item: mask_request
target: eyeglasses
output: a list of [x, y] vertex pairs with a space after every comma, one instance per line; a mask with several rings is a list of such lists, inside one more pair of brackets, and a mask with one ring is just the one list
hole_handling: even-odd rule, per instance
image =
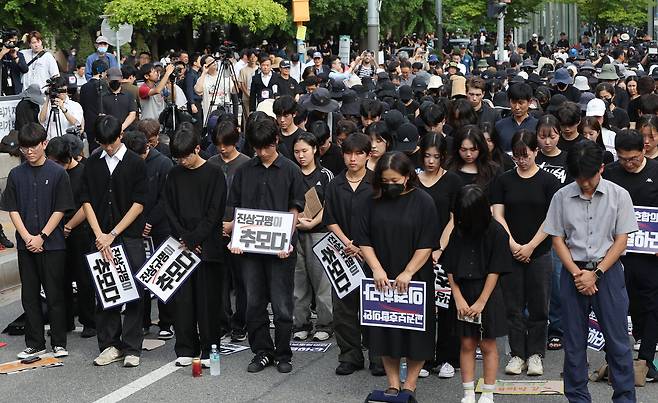
[[19, 147], [19, 149], [23, 154], [27, 154], [31, 152], [36, 152], [39, 148], [41, 145], [41, 143], [38, 144], [38, 145], [30, 147]]
[[642, 161], [643, 156], [639, 155], [631, 157], [627, 158], [626, 158], [619, 156], [618, 157], [619, 162], [622, 163], [638, 163]]

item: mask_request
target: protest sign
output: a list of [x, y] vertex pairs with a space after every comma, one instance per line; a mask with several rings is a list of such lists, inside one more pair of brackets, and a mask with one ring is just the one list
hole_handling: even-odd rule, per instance
[[597, 319], [595, 313], [592, 311], [589, 316], [589, 323], [588, 344], [588, 348], [597, 351], [601, 351], [605, 345], [605, 341], [604, 336]]
[[235, 211], [235, 217], [231, 240], [231, 248], [238, 248], [245, 252], [276, 255], [280, 252], [289, 250], [291, 243], [291, 236], [294, 224], [293, 222], [294, 214], [285, 212], [247, 209], [237, 208]]
[[155, 250], [155, 247], [153, 239], [151, 236], [146, 236], [148, 237], [143, 237], [143, 240], [146, 257], [147, 260], [150, 259], [153, 254]]
[[361, 279], [365, 278], [363, 271], [357, 259], [346, 254], [344, 243], [331, 231], [313, 246], [313, 252], [322, 265], [338, 297], [341, 299], [357, 288], [361, 285]]
[[434, 265], [435, 281], [435, 305], [440, 308], [447, 309], [449, 305], [451, 297], [451, 290], [447, 275], [440, 264]]
[[364, 277], [361, 281], [360, 299], [361, 305], [361, 325], [378, 327], [397, 328], [411, 330], [424, 331], [426, 323], [425, 310], [426, 283], [417, 281], [411, 281], [405, 294], [396, 292], [391, 288], [394, 282], [390, 281], [391, 286], [384, 292], [379, 291], [375, 288], [374, 279]]
[[0, 99], [0, 139], [5, 136], [14, 128], [15, 118], [15, 110], [17, 105], [21, 100], [19, 96], [2, 96]]
[[172, 296], [191, 274], [196, 267], [201, 261], [199, 257], [194, 253], [187, 249], [182, 247], [181, 243], [169, 236], [166, 241], [155, 251], [153, 255], [142, 267], [136, 275], [139, 282], [140, 282], [163, 302], [167, 303]]
[[137, 299], [140, 297], [137, 290], [123, 245], [118, 245], [111, 247], [112, 262], [107, 262], [102, 256], [101, 252], [95, 252], [86, 255], [87, 262], [90, 269], [96, 290], [102, 304], [103, 309], [107, 309], [124, 304]]
[[[562, 380], [530, 380], [523, 379], [519, 380], [497, 380], [496, 383], [494, 393], [504, 395], [560, 395], [564, 394], [564, 385]], [[475, 392], [479, 394], [483, 392], [484, 379], [480, 377]]]
[[635, 206], [635, 216], [639, 227], [639, 231], [629, 234], [627, 242], [627, 252], [650, 254], [658, 253], [658, 208], [652, 207]]
[[323, 353], [327, 352], [332, 343], [314, 342], [309, 342], [291, 341], [290, 344], [291, 350], [294, 352], [304, 352]]
[[235, 344], [227, 343], [223, 343], [225, 344], [220, 344], [219, 348], [221, 356], [222, 355], [229, 355], [243, 351], [249, 349], [249, 347]]
[[53, 357], [50, 353], [45, 355], [40, 355], [41, 359], [37, 361], [28, 364], [24, 364], [19, 360], [9, 362], [0, 364], [0, 374], [14, 374], [33, 370], [43, 368], [49, 368], [63, 366], [63, 362], [59, 359]]

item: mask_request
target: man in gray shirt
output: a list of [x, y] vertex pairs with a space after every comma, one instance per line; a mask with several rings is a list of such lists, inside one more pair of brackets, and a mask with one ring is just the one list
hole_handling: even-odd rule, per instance
[[587, 360], [588, 318], [591, 308], [595, 313], [605, 338], [607, 359], [614, 391], [612, 399], [615, 403], [636, 401], [634, 385], [633, 359], [627, 333], [627, 317], [629, 301], [625, 286], [623, 269], [618, 260], [626, 247], [628, 234], [638, 230], [631, 198], [628, 192], [620, 186], [601, 178], [603, 150], [592, 141], [582, 141], [573, 146], [567, 157], [567, 169], [575, 181], [559, 190], [553, 197], [544, 225], [544, 231], [553, 237], [553, 245], [565, 268], [570, 275], [563, 274], [560, 279], [562, 305], [571, 307], [562, 311], [562, 320], [564, 331], [564, 373], [565, 395], [570, 402], [591, 402], [591, 397], [587, 388], [588, 377]]

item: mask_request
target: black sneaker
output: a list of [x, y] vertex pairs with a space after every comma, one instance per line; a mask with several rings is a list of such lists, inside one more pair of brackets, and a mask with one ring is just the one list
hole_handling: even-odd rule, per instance
[[237, 329], [233, 329], [231, 332], [231, 341], [234, 342], [241, 342], [246, 340], [247, 338], [247, 334], [245, 330]]
[[14, 247], [14, 243], [8, 239], [3, 230], [0, 230], [0, 244], [6, 248], [12, 248]]
[[281, 361], [277, 362], [277, 369], [279, 373], [290, 373], [292, 370], [292, 364], [288, 361]]
[[268, 366], [272, 365], [272, 360], [269, 355], [263, 354], [258, 354], [254, 356], [251, 362], [248, 366], [247, 371], [251, 373], [256, 373], [261, 371]]
[[653, 382], [658, 381], [658, 372], [653, 364], [654, 363], [647, 363], [648, 369], [648, 371], [646, 377], [646, 382]]
[[97, 333], [95, 328], [85, 326], [82, 331], [80, 336], [82, 337], [80, 338], [90, 338], [95, 337]]
[[369, 367], [372, 376], [385, 376], [386, 374], [385, 370], [383, 366], [384, 365], [371, 363], [370, 362]]
[[356, 371], [364, 368], [362, 363], [359, 367], [359, 365], [354, 364], [350, 362], [341, 362], [337, 368], [336, 367], [335, 373], [338, 375], [350, 375]]

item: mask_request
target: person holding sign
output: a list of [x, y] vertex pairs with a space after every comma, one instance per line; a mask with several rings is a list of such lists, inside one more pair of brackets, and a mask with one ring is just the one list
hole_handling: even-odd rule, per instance
[[638, 230], [631, 198], [625, 189], [600, 177], [603, 170], [603, 150], [596, 144], [590, 141], [582, 141], [574, 144], [567, 155], [567, 169], [576, 182], [563, 187], [554, 195], [544, 223], [544, 231], [553, 237], [553, 245], [566, 270], [561, 277], [561, 296], [563, 304], [562, 319], [564, 330], [564, 375], [565, 397], [571, 401], [592, 401], [587, 386], [587, 350], [589, 313], [593, 309], [605, 337], [607, 358], [614, 392], [612, 400], [616, 402], [632, 402], [636, 401], [632, 352], [628, 339], [627, 318], [629, 302], [624, 279], [623, 266], [617, 261], [627, 246], [628, 234]]
[[[361, 250], [355, 239], [360, 219], [372, 197], [372, 173], [366, 166], [371, 149], [371, 140], [366, 134], [356, 133], [349, 136], [342, 144], [343, 156], [347, 170], [334, 178], [326, 187], [323, 214], [323, 224], [339, 238], [346, 246], [345, 250], [349, 256], [362, 258]], [[349, 375], [364, 367], [364, 359], [362, 349], [362, 336], [365, 345], [367, 336], [362, 330], [359, 319], [360, 299], [359, 293], [354, 291], [342, 298], [338, 297], [336, 291], [332, 289], [333, 325], [337, 343], [340, 349], [339, 364], [335, 371], [337, 375]], [[385, 374], [380, 358], [369, 352], [370, 368], [372, 375], [381, 376]], [[370, 272], [369, 268], [364, 268], [368, 277]]]
[[55, 357], [69, 356], [66, 347], [67, 338], [65, 285], [66, 273], [66, 245], [61, 221], [65, 214], [75, 207], [68, 175], [64, 169], [53, 161], [46, 159], [45, 152], [47, 137], [45, 129], [37, 123], [30, 123], [23, 127], [18, 134], [19, 149], [25, 158], [24, 162], [10, 171], [1, 201], [2, 210], [7, 211], [16, 230], [18, 257], [18, 267], [22, 286], [21, 299], [26, 318], [25, 329], [25, 338], [26, 348], [16, 356], [20, 359], [24, 359], [45, 353], [44, 318], [40, 293], [42, 286], [45, 293], [51, 330], [51, 344]]
[[[142, 236], [145, 225], [145, 218], [142, 213], [146, 201], [147, 179], [145, 162], [135, 153], [129, 150], [122, 142], [121, 122], [113, 116], [106, 115], [98, 118], [95, 125], [96, 139], [102, 151], [93, 154], [87, 159], [80, 196], [86, 217], [95, 237], [95, 246], [107, 262], [113, 263], [111, 247], [118, 244], [123, 244], [131, 270], [135, 272], [142, 266], [146, 259]], [[143, 338], [143, 301], [137, 299], [126, 304], [122, 316], [121, 305], [104, 310], [102, 304], [97, 304], [96, 325], [98, 342], [101, 353], [94, 361], [94, 365], [103, 366], [122, 359], [125, 367], [135, 367], [139, 365]], [[143, 287], [136, 287], [141, 296]]]
[[443, 257], [443, 264], [447, 273], [457, 311], [457, 333], [461, 338], [460, 366], [464, 393], [463, 403], [475, 403], [475, 354], [478, 343], [483, 355], [484, 377], [483, 393], [477, 403], [492, 403], [499, 358], [495, 338], [505, 336], [507, 328], [502, 290], [498, 285], [499, 275], [508, 272], [512, 263], [512, 257], [509, 247], [509, 236], [501, 224], [493, 220], [488, 199], [482, 188], [478, 185], [470, 184], [459, 190], [454, 211], [455, 228], [452, 233]]
[[[393, 287], [397, 293], [406, 294], [410, 281], [420, 281], [426, 284], [425, 316], [426, 322], [425, 331], [411, 330], [386, 327], [368, 327], [370, 348], [374, 354], [381, 355], [389, 385], [386, 394], [396, 394], [402, 389], [399, 370], [401, 358], [406, 357], [408, 372], [402, 390], [411, 394], [415, 393], [417, 379], [425, 361], [434, 359], [435, 322], [434, 307], [434, 272], [432, 266], [431, 253], [439, 242], [438, 217], [433, 200], [426, 192], [416, 189], [416, 176], [413, 164], [406, 155], [400, 152], [390, 152], [383, 155], [377, 163], [373, 178], [373, 198], [362, 216], [357, 237], [365, 261], [372, 270], [375, 286], [380, 292]], [[389, 283], [389, 277], [395, 281]]]
[[222, 217], [225, 211], [226, 197], [226, 180], [221, 168], [217, 165], [207, 163], [200, 155], [200, 138], [191, 123], [182, 123], [170, 143], [172, 156], [179, 164], [172, 168], [166, 180], [164, 197], [166, 213], [170, 223], [173, 237], [179, 240], [184, 247], [200, 255], [203, 261], [178, 289], [173, 300], [174, 312], [174, 328], [176, 336], [175, 352], [177, 356], [176, 366], [190, 366], [194, 357], [200, 356], [203, 366], [210, 368], [209, 355], [213, 344], [220, 344], [221, 332], [218, 314], [222, 309], [225, 274], [225, 248], [222, 236]]
[[[310, 331], [313, 330], [313, 341], [324, 341], [331, 337], [332, 312], [331, 285], [321, 264], [313, 253], [313, 246], [326, 235], [326, 226], [322, 225], [323, 212], [321, 208], [327, 184], [333, 179], [333, 174], [328, 169], [324, 168], [317, 163], [318, 149], [318, 140], [313, 134], [304, 132], [299, 134], [293, 142], [293, 147], [295, 159], [302, 169], [304, 185], [307, 197], [311, 194], [310, 198], [315, 198], [315, 203], [321, 210], [309, 211], [308, 201], [305, 212], [310, 216], [305, 215], [298, 217], [297, 230], [299, 231], [298, 254], [295, 270], [294, 299], [294, 328], [293, 339], [298, 340], [306, 340], [309, 336]], [[313, 291], [315, 294], [316, 309], [318, 317], [314, 330], [310, 320], [311, 316], [310, 305]]]
[[513, 158], [517, 166], [501, 175], [491, 188], [491, 199], [494, 217], [506, 230], [510, 236], [509, 247], [514, 258], [511, 273], [501, 280], [507, 314], [511, 358], [505, 369], [508, 375], [519, 375], [525, 368], [530, 376], [543, 375], [543, 365], [542, 360], [545, 355], [548, 324], [549, 301], [551, 293], [552, 265], [550, 253], [551, 243], [542, 227], [551, 199], [560, 186], [559, 179], [538, 167], [535, 161], [538, 151], [538, 143], [536, 133], [522, 129], [513, 135], [511, 142]]
[[[654, 365], [655, 347], [658, 342], [658, 277], [655, 272], [658, 265], [657, 249], [652, 253], [633, 253], [629, 250], [626, 255], [621, 257], [624, 268], [624, 276], [629, 299], [630, 313], [633, 326], [633, 335], [636, 341], [640, 341], [640, 348], [638, 354], [639, 360], [645, 360], [648, 370], [646, 377], [647, 381], [658, 380], [658, 374]], [[646, 144], [642, 135], [634, 130], [623, 130], [615, 138], [615, 144], [618, 160], [606, 167], [603, 177], [620, 186], [628, 191], [635, 207], [658, 207], [658, 162], [646, 157]]]
[[[277, 370], [283, 374], [292, 371], [290, 342], [293, 325], [293, 311], [294, 273], [297, 254], [293, 246], [297, 241], [293, 228], [291, 246], [288, 250], [279, 251], [277, 255], [265, 254], [245, 253], [239, 247], [231, 248], [232, 254], [241, 255], [240, 264], [244, 275], [247, 298], [247, 329], [250, 346], [255, 355], [247, 368], [248, 372], [259, 372], [276, 361]], [[277, 152], [279, 129], [275, 121], [271, 117], [249, 122], [246, 133], [247, 141], [255, 150], [256, 156], [239, 168], [235, 174], [229, 196], [230, 207], [294, 213], [293, 222], [297, 222], [297, 215], [304, 210], [305, 201], [302, 172], [297, 165]], [[267, 307], [270, 301], [274, 315], [275, 341], [271, 339]], [[224, 231], [231, 233], [235, 219], [229, 224], [224, 226]]]

